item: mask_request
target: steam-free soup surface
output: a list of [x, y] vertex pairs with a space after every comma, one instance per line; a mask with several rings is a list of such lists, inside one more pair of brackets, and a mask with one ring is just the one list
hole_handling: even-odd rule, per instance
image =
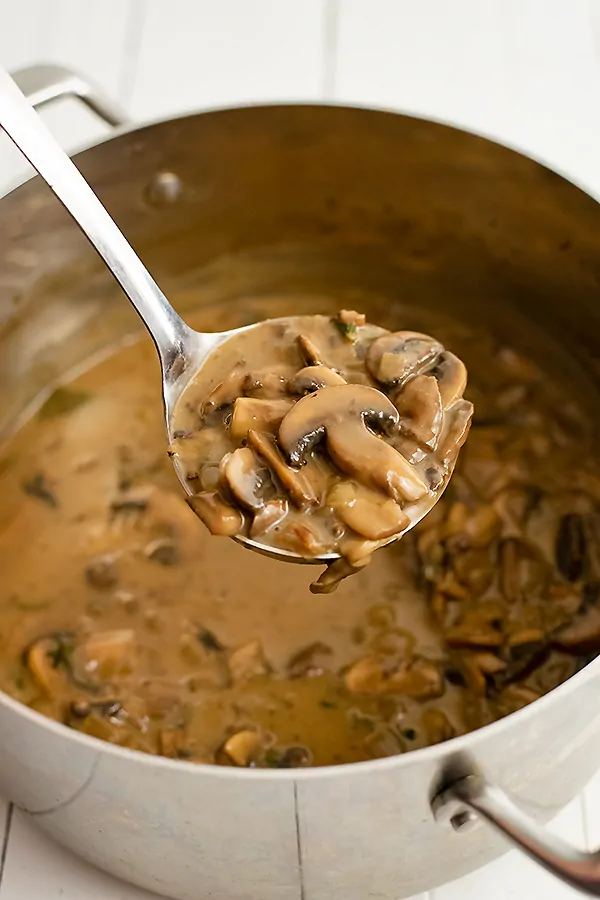
[[311, 567], [278, 563], [245, 550], [228, 539], [211, 537], [188, 507], [167, 455], [156, 359], [148, 340], [124, 349], [52, 395], [36, 416], [6, 445], [0, 458], [0, 567], [3, 574], [0, 601], [0, 687], [19, 700], [73, 728], [122, 745], [170, 757], [231, 765], [290, 766], [335, 764], [397, 754], [468, 731], [531, 702], [576, 671], [600, 647], [600, 572], [596, 547], [600, 478], [594, 458], [594, 435], [577, 386], [546, 372], [483, 332], [450, 327], [434, 318], [406, 322], [390, 316], [389, 329], [409, 327], [434, 333], [467, 363], [476, 416], [452, 482], [432, 514], [400, 543], [378, 552], [370, 565], [330, 595], [310, 595]]

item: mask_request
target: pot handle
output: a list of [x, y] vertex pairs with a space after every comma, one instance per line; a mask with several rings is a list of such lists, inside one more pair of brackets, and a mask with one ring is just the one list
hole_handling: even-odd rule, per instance
[[112, 127], [124, 126], [128, 120], [126, 113], [113, 101], [106, 96], [98, 87], [78, 73], [58, 65], [36, 65], [16, 71], [12, 76], [22, 92], [34, 108], [42, 106], [64, 97], [75, 97], [80, 100], [106, 123]]
[[467, 830], [480, 818], [486, 821], [499, 831], [512, 843], [550, 872], [571, 886], [593, 897], [600, 897], [600, 850], [589, 852], [577, 849], [559, 837], [550, 833], [516, 806], [502, 790], [491, 784], [479, 773], [470, 773], [446, 782], [430, 801], [435, 820], [450, 824], [457, 831]]

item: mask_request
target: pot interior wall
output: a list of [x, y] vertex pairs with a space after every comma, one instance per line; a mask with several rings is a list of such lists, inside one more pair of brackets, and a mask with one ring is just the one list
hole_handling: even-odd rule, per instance
[[[442, 125], [382, 112], [328, 107], [266, 107], [210, 113], [159, 124], [121, 136], [77, 156], [77, 163], [178, 309], [199, 328], [223, 329], [268, 315], [328, 310], [344, 305], [362, 309], [373, 320], [396, 327], [423, 327], [430, 313], [441, 309], [450, 321], [488, 322], [496, 333], [532, 354], [555, 353], [554, 364], [584, 368], [595, 376], [594, 359], [600, 322], [596, 299], [600, 269], [600, 208], [589, 196], [535, 162], [488, 141]], [[138, 320], [84, 239], [48, 189], [35, 178], [0, 203], [0, 367], [0, 424], [5, 431], [39, 392], [90, 357], [140, 329]]]

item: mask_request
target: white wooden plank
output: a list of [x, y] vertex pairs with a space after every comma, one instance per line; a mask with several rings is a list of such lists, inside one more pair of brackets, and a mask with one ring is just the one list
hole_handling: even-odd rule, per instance
[[[23, 0], [17, 3], [6, 0], [0, 0], [0, 14], [2, 22], [0, 29], [0, 64], [10, 71], [39, 62], [43, 50], [51, 19], [54, 12], [55, 0], [49, 0], [45, 3], [40, 0]], [[4, 134], [0, 134], [0, 197], [5, 191], [7, 186], [17, 183], [27, 177], [29, 168], [20, 154]]]
[[[431, 900], [479, 900], [483, 897], [487, 900], [574, 900], [581, 897], [580, 893], [562, 883], [518, 851], [510, 851], [508, 854], [489, 864], [481, 869], [431, 892]], [[579, 846], [584, 846], [584, 819], [581, 799], [577, 798], [548, 825], [551, 830]]]
[[[50, 61], [75, 69], [93, 80], [111, 96], [120, 99], [122, 76], [129, 32], [130, 16], [133, 7], [132, 0], [104, 0], [101, 4], [83, 3], [79, 0], [55, 0], [55, 12], [51, 22], [44, 52]], [[70, 151], [93, 143], [107, 134], [110, 129], [76, 100], [66, 100], [44, 110], [44, 119], [64, 147]]]
[[600, 4], [581, 0], [457, 0], [450, 4], [443, 0], [424, 0], [417, 4], [409, 0], [343, 0], [336, 70], [336, 97], [345, 101], [390, 107], [449, 121], [491, 135], [545, 159], [555, 167], [587, 183], [600, 195], [600, 169], [597, 164], [600, 148], [600, 118], [595, 114], [600, 105], [599, 51], [600, 43]]
[[600, 846], [600, 771], [586, 788], [583, 793], [583, 804], [584, 812], [586, 845], [588, 850], [597, 850]]
[[162, 0], [148, 0], [131, 108], [135, 117], [147, 120], [202, 108], [259, 101], [314, 99], [320, 97], [322, 82], [322, 61], [324, 22], [323, 0], [219, 0], [171, 0], [167, 7]]
[[1, 893], [2, 900], [77, 900], [159, 900], [156, 895], [124, 883], [80, 860], [58, 845], [36, 827], [27, 815], [19, 811], [14, 811], [10, 840], [5, 862]]
[[[112, 96], [118, 98], [121, 92], [126, 53], [131, 39], [131, 16], [139, 8], [135, 0], [107, 0], [102, 4], [83, 4], [77, 0], [54, 0], [49, 5], [42, 0], [29, 0], [26, 4], [30, 25], [20, 16], [9, 16], [1, 32], [3, 44], [9, 47], [12, 39], [17, 45], [23, 41], [22, 31], [29, 26], [36, 39], [30, 38], [24, 51], [20, 54], [10, 53], [8, 66], [13, 69], [39, 62], [56, 62], [80, 72], [93, 80]], [[44, 109], [40, 115], [68, 153], [92, 144], [109, 134], [110, 129], [76, 99], [66, 99]], [[30, 175], [31, 169], [3, 134], [0, 138], [0, 195], [7, 189]]]

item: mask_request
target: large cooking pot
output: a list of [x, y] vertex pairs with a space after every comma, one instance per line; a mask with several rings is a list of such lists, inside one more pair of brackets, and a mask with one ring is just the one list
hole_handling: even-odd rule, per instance
[[[581, 190], [538, 163], [490, 141], [441, 124], [381, 111], [319, 106], [275, 106], [228, 110], [180, 118], [125, 132], [75, 157], [78, 165], [183, 315], [221, 304], [223, 328], [239, 323], [236, 297], [278, 292], [295, 296], [305, 311], [317, 311], [323, 297], [349, 298], [359, 288], [369, 316], [414, 304], [449, 307], [454, 315], [488, 318], [499, 333], [514, 330], [518, 310], [545, 332], [558, 334], [594, 377], [599, 344], [600, 207]], [[373, 762], [297, 771], [249, 771], [189, 764], [122, 749], [68, 729], [0, 694], [0, 790], [54, 837], [91, 862], [143, 887], [183, 900], [208, 897], [323, 900], [404, 897], [458, 877], [500, 854], [508, 846], [500, 831], [566, 880], [600, 897], [600, 865], [595, 856], [566, 847], [548, 835], [541, 824], [571, 800], [597, 770], [600, 757], [600, 661], [594, 662], [548, 695], [499, 722], [440, 745]], [[6, 196], [0, 203], [0, 423], [5, 432], [47, 385], [140, 328], [136, 317], [71, 220], [38, 177]], [[120, 115], [81, 80], [47, 68], [21, 74], [21, 82], [40, 102], [73, 91], [115, 123]], [[536, 810], [531, 821], [512, 804], [507, 795]], [[467, 827], [483, 819], [495, 826]]]

